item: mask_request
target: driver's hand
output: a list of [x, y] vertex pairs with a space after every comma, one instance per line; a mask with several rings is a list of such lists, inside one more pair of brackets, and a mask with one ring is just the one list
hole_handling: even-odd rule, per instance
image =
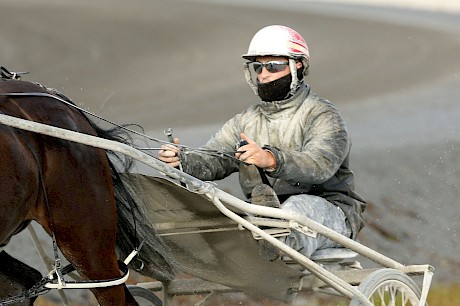
[[[179, 151], [180, 151], [179, 147], [175, 146], [172, 144], [164, 144], [160, 147], [163, 149], [158, 152], [158, 158], [162, 161], [173, 167], [178, 167], [180, 164]], [[178, 138], [174, 138], [174, 144], [179, 144], [179, 140]]]
[[270, 151], [264, 149], [245, 134], [241, 132], [240, 136], [241, 140], [245, 140], [248, 144], [239, 147], [238, 151], [240, 151], [243, 153], [236, 153], [235, 156], [236, 158], [249, 164], [253, 164], [258, 167], [263, 169], [272, 168], [276, 168], [276, 159]]

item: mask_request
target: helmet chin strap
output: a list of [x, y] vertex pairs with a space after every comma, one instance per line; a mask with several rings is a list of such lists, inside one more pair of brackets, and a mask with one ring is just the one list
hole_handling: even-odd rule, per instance
[[249, 85], [254, 92], [257, 97], [258, 95], [258, 90], [257, 86], [254, 82], [252, 78], [249, 66], [249, 63], [245, 63], [244, 66], [244, 72], [246, 80]]
[[299, 81], [297, 75], [296, 61], [294, 59], [290, 58], [289, 59], [289, 65], [292, 78], [291, 84], [290, 87], [290, 96], [293, 96], [298, 88], [299, 86]]

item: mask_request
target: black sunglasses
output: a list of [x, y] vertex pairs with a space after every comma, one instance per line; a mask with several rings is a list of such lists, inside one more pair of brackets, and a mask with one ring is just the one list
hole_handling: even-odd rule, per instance
[[270, 61], [265, 63], [257, 62], [253, 62], [249, 63], [252, 64], [254, 69], [255, 73], [259, 74], [263, 71], [262, 70], [264, 66], [266, 68], [268, 72], [273, 73], [279, 72], [284, 70], [287, 65], [288, 67], [289, 63], [289, 62], [274, 61]]

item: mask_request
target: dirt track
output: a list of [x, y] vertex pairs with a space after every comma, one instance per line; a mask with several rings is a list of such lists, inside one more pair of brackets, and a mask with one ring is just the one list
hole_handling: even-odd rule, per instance
[[243, 79], [240, 55], [245, 52], [252, 35], [261, 27], [269, 23], [288, 24], [304, 34], [311, 48], [312, 62], [310, 82], [314, 90], [339, 105], [350, 102], [359, 102], [365, 97], [402, 89], [412, 85], [434, 80], [454, 72], [458, 66], [456, 53], [458, 46], [453, 35], [410, 26], [404, 27], [389, 23], [313, 14], [301, 10], [297, 12], [174, 1], [134, 1], [130, 2], [88, 1], [48, 1], [39, 3], [23, 1], [2, 1], [2, 64], [12, 69], [31, 71], [29, 78], [60, 89], [71, 97], [96, 112], [119, 122], [134, 122], [142, 124], [147, 130], [162, 128], [167, 125], [180, 126], [219, 123], [254, 101], [253, 95]]
[[202, 143], [221, 123], [257, 100], [243, 79], [241, 54], [245, 52], [252, 35], [260, 28], [268, 24], [285, 24], [298, 30], [306, 39], [312, 52], [312, 66], [309, 81], [314, 91], [334, 102], [341, 110], [348, 122], [354, 145], [352, 160], [357, 178], [358, 189], [372, 204], [366, 214], [369, 224], [361, 238], [366, 245], [405, 263], [430, 263], [437, 268], [436, 281], [460, 282], [460, 263], [457, 243], [460, 227], [458, 208], [460, 165], [459, 115], [460, 28], [454, 27], [448, 31], [442, 20], [460, 21], [460, 16], [410, 12], [310, 4], [295, 11], [265, 8], [243, 7], [176, 1], [52, 1], [25, 1], [3, 0], [0, 4], [0, 65], [16, 71], [32, 71], [26, 78], [56, 88], [96, 113], [119, 123], [139, 123], [154, 135], [162, 135], [163, 128], [172, 127], [185, 144], [197, 145]]

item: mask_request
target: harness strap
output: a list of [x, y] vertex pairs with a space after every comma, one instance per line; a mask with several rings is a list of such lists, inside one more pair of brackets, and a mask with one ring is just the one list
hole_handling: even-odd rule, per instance
[[[53, 271], [47, 276], [43, 278], [47, 280], [43, 287], [49, 289], [91, 289], [96, 288], [109, 287], [124, 284], [129, 277], [129, 270], [126, 264], [122, 261], [118, 261], [119, 268], [122, 273], [122, 276], [115, 278], [103, 280], [92, 280], [79, 282], [77, 281], [72, 281], [60, 282], [58, 276]], [[68, 265], [60, 271], [65, 275], [75, 270], [75, 269], [72, 265]]]
[[[87, 289], [109, 287], [124, 284], [129, 277], [129, 270], [127, 266], [124, 262], [118, 261], [119, 268], [122, 273], [121, 277], [105, 280], [85, 281], [81, 282], [73, 281], [61, 282], [58, 280], [59, 276], [53, 271], [48, 275], [44, 277], [36, 284], [31, 288], [17, 295], [1, 300], [0, 301], [0, 306], [8, 305], [19, 302], [22, 302], [26, 300], [46, 293], [52, 289]], [[76, 270], [73, 266], [69, 264], [61, 270], [62, 274], [65, 275]]]
[[54, 223], [51, 209], [50, 209], [48, 197], [44, 180], [44, 176], [37, 153], [32, 146], [28, 140], [23, 130], [16, 130], [23, 139], [30, 151], [34, 158], [36, 162], [39, 174], [40, 185], [43, 192], [44, 196], [45, 203], [49, 217], [50, 223], [51, 234], [53, 247], [54, 259], [55, 261], [54, 270], [56, 273], [60, 282], [64, 282], [63, 277], [61, 273], [61, 262], [58, 251], [58, 248], [54, 232], [55, 232], [55, 227]]

